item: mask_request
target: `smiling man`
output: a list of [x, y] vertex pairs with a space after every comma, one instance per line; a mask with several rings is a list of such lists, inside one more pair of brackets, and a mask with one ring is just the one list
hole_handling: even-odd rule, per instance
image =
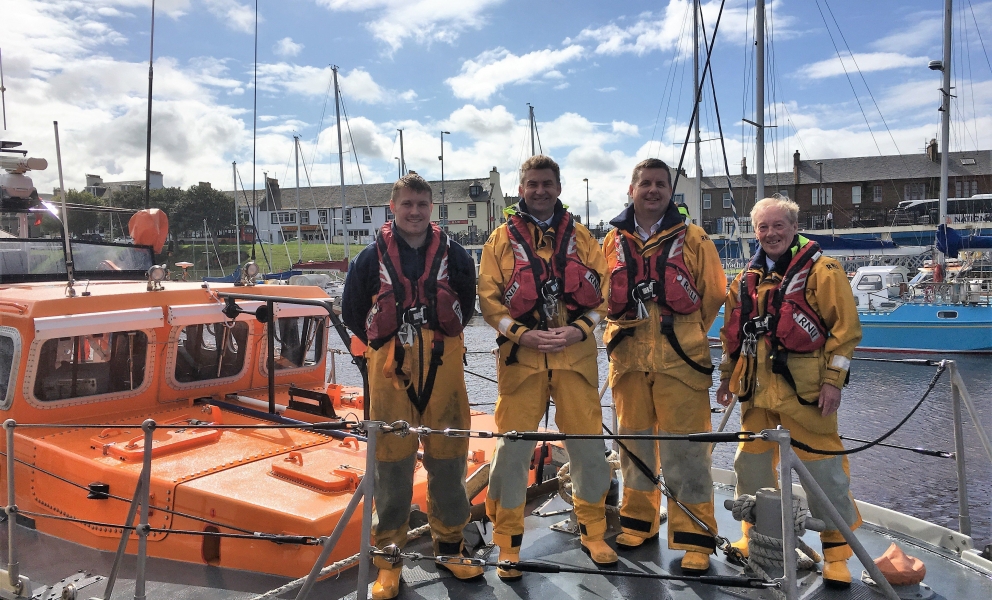
[[[837, 414], [853, 353], [862, 336], [856, 304], [845, 271], [835, 259], [822, 255], [818, 244], [798, 234], [798, 205], [787, 198], [766, 198], [757, 202], [750, 213], [760, 248], [746, 270], [730, 285], [725, 309], [726, 321], [721, 333], [724, 350], [717, 401], [727, 407], [735, 394], [741, 402], [742, 430], [757, 432], [782, 426], [790, 431], [792, 438], [818, 450], [844, 451], [837, 429]], [[851, 529], [859, 526], [862, 521], [851, 495], [847, 456], [808, 452], [797, 448], [796, 453]], [[773, 442], [759, 441], [740, 444], [736, 457], [737, 494], [753, 494], [762, 487], [777, 488], [778, 445]], [[828, 529], [820, 533], [825, 563], [822, 573], [826, 584], [836, 587], [850, 586], [851, 576], [846, 564], [853, 553], [817, 498], [809, 497], [812, 516], [826, 521]], [[744, 537], [733, 545], [746, 554], [750, 524], [743, 522]]]
[[[604, 337], [610, 360], [609, 382], [616, 405], [620, 434], [687, 434], [710, 431], [709, 388], [712, 384], [712, 367], [706, 334], [725, 298], [726, 280], [715, 245], [700, 227], [689, 223], [672, 200], [671, 173], [666, 163], [657, 159], [647, 159], [635, 166], [628, 193], [633, 203], [611, 222], [614, 227], [603, 243], [610, 274], [608, 322]], [[668, 547], [686, 551], [680, 565], [687, 574], [699, 574], [709, 569], [709, 556], [715, 549], [716, 522], [714, 515], [710, 444], [681, 441], [629, 441], [620, 449], [624, 486], [620, 520], [623, 532], [617, 537], [618, 549], [637, 547], [658, 534], [660, 523], [660, 490], [636, 462], [641, 461], [656, 475], [659, 463], [672, 494], [711, 530], [702, 529], [686, 512], [669, 501]]]
[[[436, 429], [469, 429], [470, 414], [463, 370], [464, 346], [462, 330], [474, 314], [475, 278], [474, 264], [465, 250], [431, 222], [432, 189], [419, 175], [409, 174], [394, 183], [390, 204], [395, 219], [382, 227], [374, 243], [365, 248], [350, 267], [342, 299], [342, 315], [346, 324], [367, 346], [371, 419], [391, 423], [399, 420]], [[429, 521], [436, 555], [460, 555], [464, 547], [462, 531], [470, 516], [465, 484], [468, 438], [383, 434], [377, 439], [375, 503], [377, 516], [373, 526], [373, 543], [382, 548], [394, 543], [401, 548], [406, 544], [418, 444], [423, 443], [428, 482]], [[376, 557], [379, 575], [372, 589], [372, 598], [381, 600], [398, 596], [401, 567]], [[440, 564], [461, 580], [482, 576], [482, 567]]]
[[[520, 203], [505, 210], [507, 221], [493, 232], [483, 249], [478, 287], [481, 312], [488, 323], [499, 331], [498, 390], [495, 418], [499, 432], [536, 430], [552, 396], [555, 402], [555, 421], [560, 431], [572, 434], [598, 434], [602, 432], [602, 413], [599, 402], [597, 352], [594, 328], [601, 321], [606, 264], [596, 241], [584, 226], [576, 222], [559, 200], [561, 186], [559, 166], [550, 158], [539, 154], [526, 160], [520, 168]], [[524, 528], [524, 508], [529, 470], [536, 442], [499, 439], [494, 454], [486, 509], [494, 524], [493, 540], [500, 548], [500, 560], [518, 561]], [[611, 565], [617, 562], [616, 552], [603, 540], [606, 529], [605, 498], [609, 488], [610, 474], [601, 440], [566, 440], [574, 488], [573, 502], [581, 534], [581, 544], [596, 564]], [[499, 568], [497, 574], [504, 581], [520, 580], [521, 571]]]

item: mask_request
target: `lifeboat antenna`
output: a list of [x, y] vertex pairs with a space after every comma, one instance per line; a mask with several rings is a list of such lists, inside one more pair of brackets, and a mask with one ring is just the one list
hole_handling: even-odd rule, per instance
[[5, 87], [3, 81], [2, 54], [0, 54], [0, 104], [2, 104], [3, 122], [3, 127], [5, 131], [7, 128], [6, 123], [5, 100]]
[[61, 200], [64, 248], [68, 285], [67, 283], [66, 295], [70, 297], [75, 297], [74, 282], [74, 272], [73, 259], [68, 226], [68, 215], [66, 205], [66, 199], [63, 175], [58, 127], [57, 121], [53, 121], [55, 136], [57, 158], [57, 162], [59, 177], [59, 193]]
[[148, 76], [147, 120], [146, 139], [146, 162], [145, 185], [145, 209], [150, 209], [150, 160], [151, 142], [152, 108], [153, 72], [154, 30], [155, 0], [152, 0], [151, 15], [150, 48], [150, 52]]

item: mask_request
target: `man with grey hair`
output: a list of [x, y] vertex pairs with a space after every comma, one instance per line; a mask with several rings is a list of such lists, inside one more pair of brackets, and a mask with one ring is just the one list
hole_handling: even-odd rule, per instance
[[[822, 452], [795, 451], [850, 528], [857, 528], [862, 522], [850, 492], [849, 465], [838, 433], [837, 416], [853, 353], [862, 336], [855, 299], [845, 272], [837, 261], [822, 254], [818, 245], [798, 233], [798, 206], [787, 198], [766, 198], [756, 203], [750, 214], [760, 248], [746, 270], [731, 283], [725, 307], [726, 321], [721, 333], [724, 350], [717, 401], [727, 407], [735, 394], [742, 405], [742, 430], [757, 431], [784, 426], [794, 439]], [[740, 444], [734, 463], [737, 477], [737, 494], [753, 494], [760, 488], [777, 486], [778, 445], [760, 440]], [[823, 575], [825, 584], [836, 587], [850, 586], [851, 576], [846, 563], [853, 553], [817, 498], [810, 496], [810, 509], [814, 517], [827, 521], [828, 529], [820, 534], [824, 561]], [[733, 545], [746, 554], [750, 523], [742, 523], [745, 536]]]

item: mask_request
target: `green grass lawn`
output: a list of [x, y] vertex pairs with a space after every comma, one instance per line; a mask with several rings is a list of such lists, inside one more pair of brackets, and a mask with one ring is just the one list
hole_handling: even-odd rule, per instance
[[[182, 270], [174, 265], [178, 262], [190, 262], [195, 265], [189, 269], [188, 275], [190, 280], [198, 280], [208, 273], [206, 262], [207, 255], [203, 242], [193, 244], [177, 244], [172, 255], [161, 254], [156, 256], [156, 260], [167, 264], [174, 277], [180, 275]], [[286, 271], [298, 258], [298, 246], [294, 240], [282, 245], [259, 244], [255, 245], [255, 259], [262, 273]], [[223, 266], [223, 274], [230, 274], [237, 264], [237, 253], [235, 244], [217, 244], [220, 260], [219, 265], [212, 244], [209, 248], [210, 276], [219, 276]], [[344, 246], [339, 244], [326, 246], [322, 243], [312, 242], [302, 242], [301, 247], [303, 261], [323, 261], [328, 259], [328, 250], [332, 260], [341, 260], [344, 256]], [[247, 262], [251, 256], [252, 244], [241, 244], [241, 264]], [[349, 244], [349, 251], [351, 260], [365, 247], [360, 244]]]

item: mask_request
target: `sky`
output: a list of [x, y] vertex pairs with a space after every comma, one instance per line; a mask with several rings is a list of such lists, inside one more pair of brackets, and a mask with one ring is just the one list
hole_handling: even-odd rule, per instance
[[[157, 0], [155, 7], [152, 169], [163, 172], [165, 185], [187, 187], [204, 180], [225, 191], [233, 187], [232, 161], [245, 187], [262, 189], [264, 172], [288, 189], [295, 185], [293, 135], [300, 135], [302, 185], [340, 184], [331, 65], [339, 66], [346, 183], [394, 181], [400, 152], [397, 129], [403, 129], [406, 166], [430, 179], [440, 179], [442, 130], [445, 178], [485, 178], [494, 166], [501, 173], [503, 192], [516, 193], [518, 165], [530, 154], [528, 103], [534, 107], [540, 148], [562, 165], [563, 200], [582, 214], [588, 188], [593, 223], [614, 217], [624, 206], [631, 168], [651, 155], [678, 165], [692, 110], [692, 2], [488, 0], [259, 0], [255, 67], [255, 2], [243, 0]], [[804, 159], [922, 153], [926, 141], [939, 135], [940, 72], [927, 69], [928, 60], [941, 58], [942, 0], [777, 0], [767, 6], [766, 172], [789, 171], [796, 149]], [[53, 121], [58, 121], [66, 188], [83, 188], [87, 172], [111, 181], [144, 179], [151, 0], [0, 0], [0, 33], [7, 125], [0, 138], [22, 142], [31, 155], [49, 159], [49, 169], [31, 174], [39, 191], [49, 192], [58, 182]], [[703, 175], [725, 174], [715, 103], [719, 112], [729, 172], [739, 174], [743, 157], [753, 174], [755, 161], [754, 117], [754, 8], [752, 0], [726, 0], [710, 60], [715, 99], [707, 80], [700, 110]], [[951, 150], [992, 150], [992, 1], [955, 0]], [[710, 40], [720, 9], [720, 1], [702, 2], [703, 26]], [[683, 164], [690, 175], [696, 172], [691, 146]]]

